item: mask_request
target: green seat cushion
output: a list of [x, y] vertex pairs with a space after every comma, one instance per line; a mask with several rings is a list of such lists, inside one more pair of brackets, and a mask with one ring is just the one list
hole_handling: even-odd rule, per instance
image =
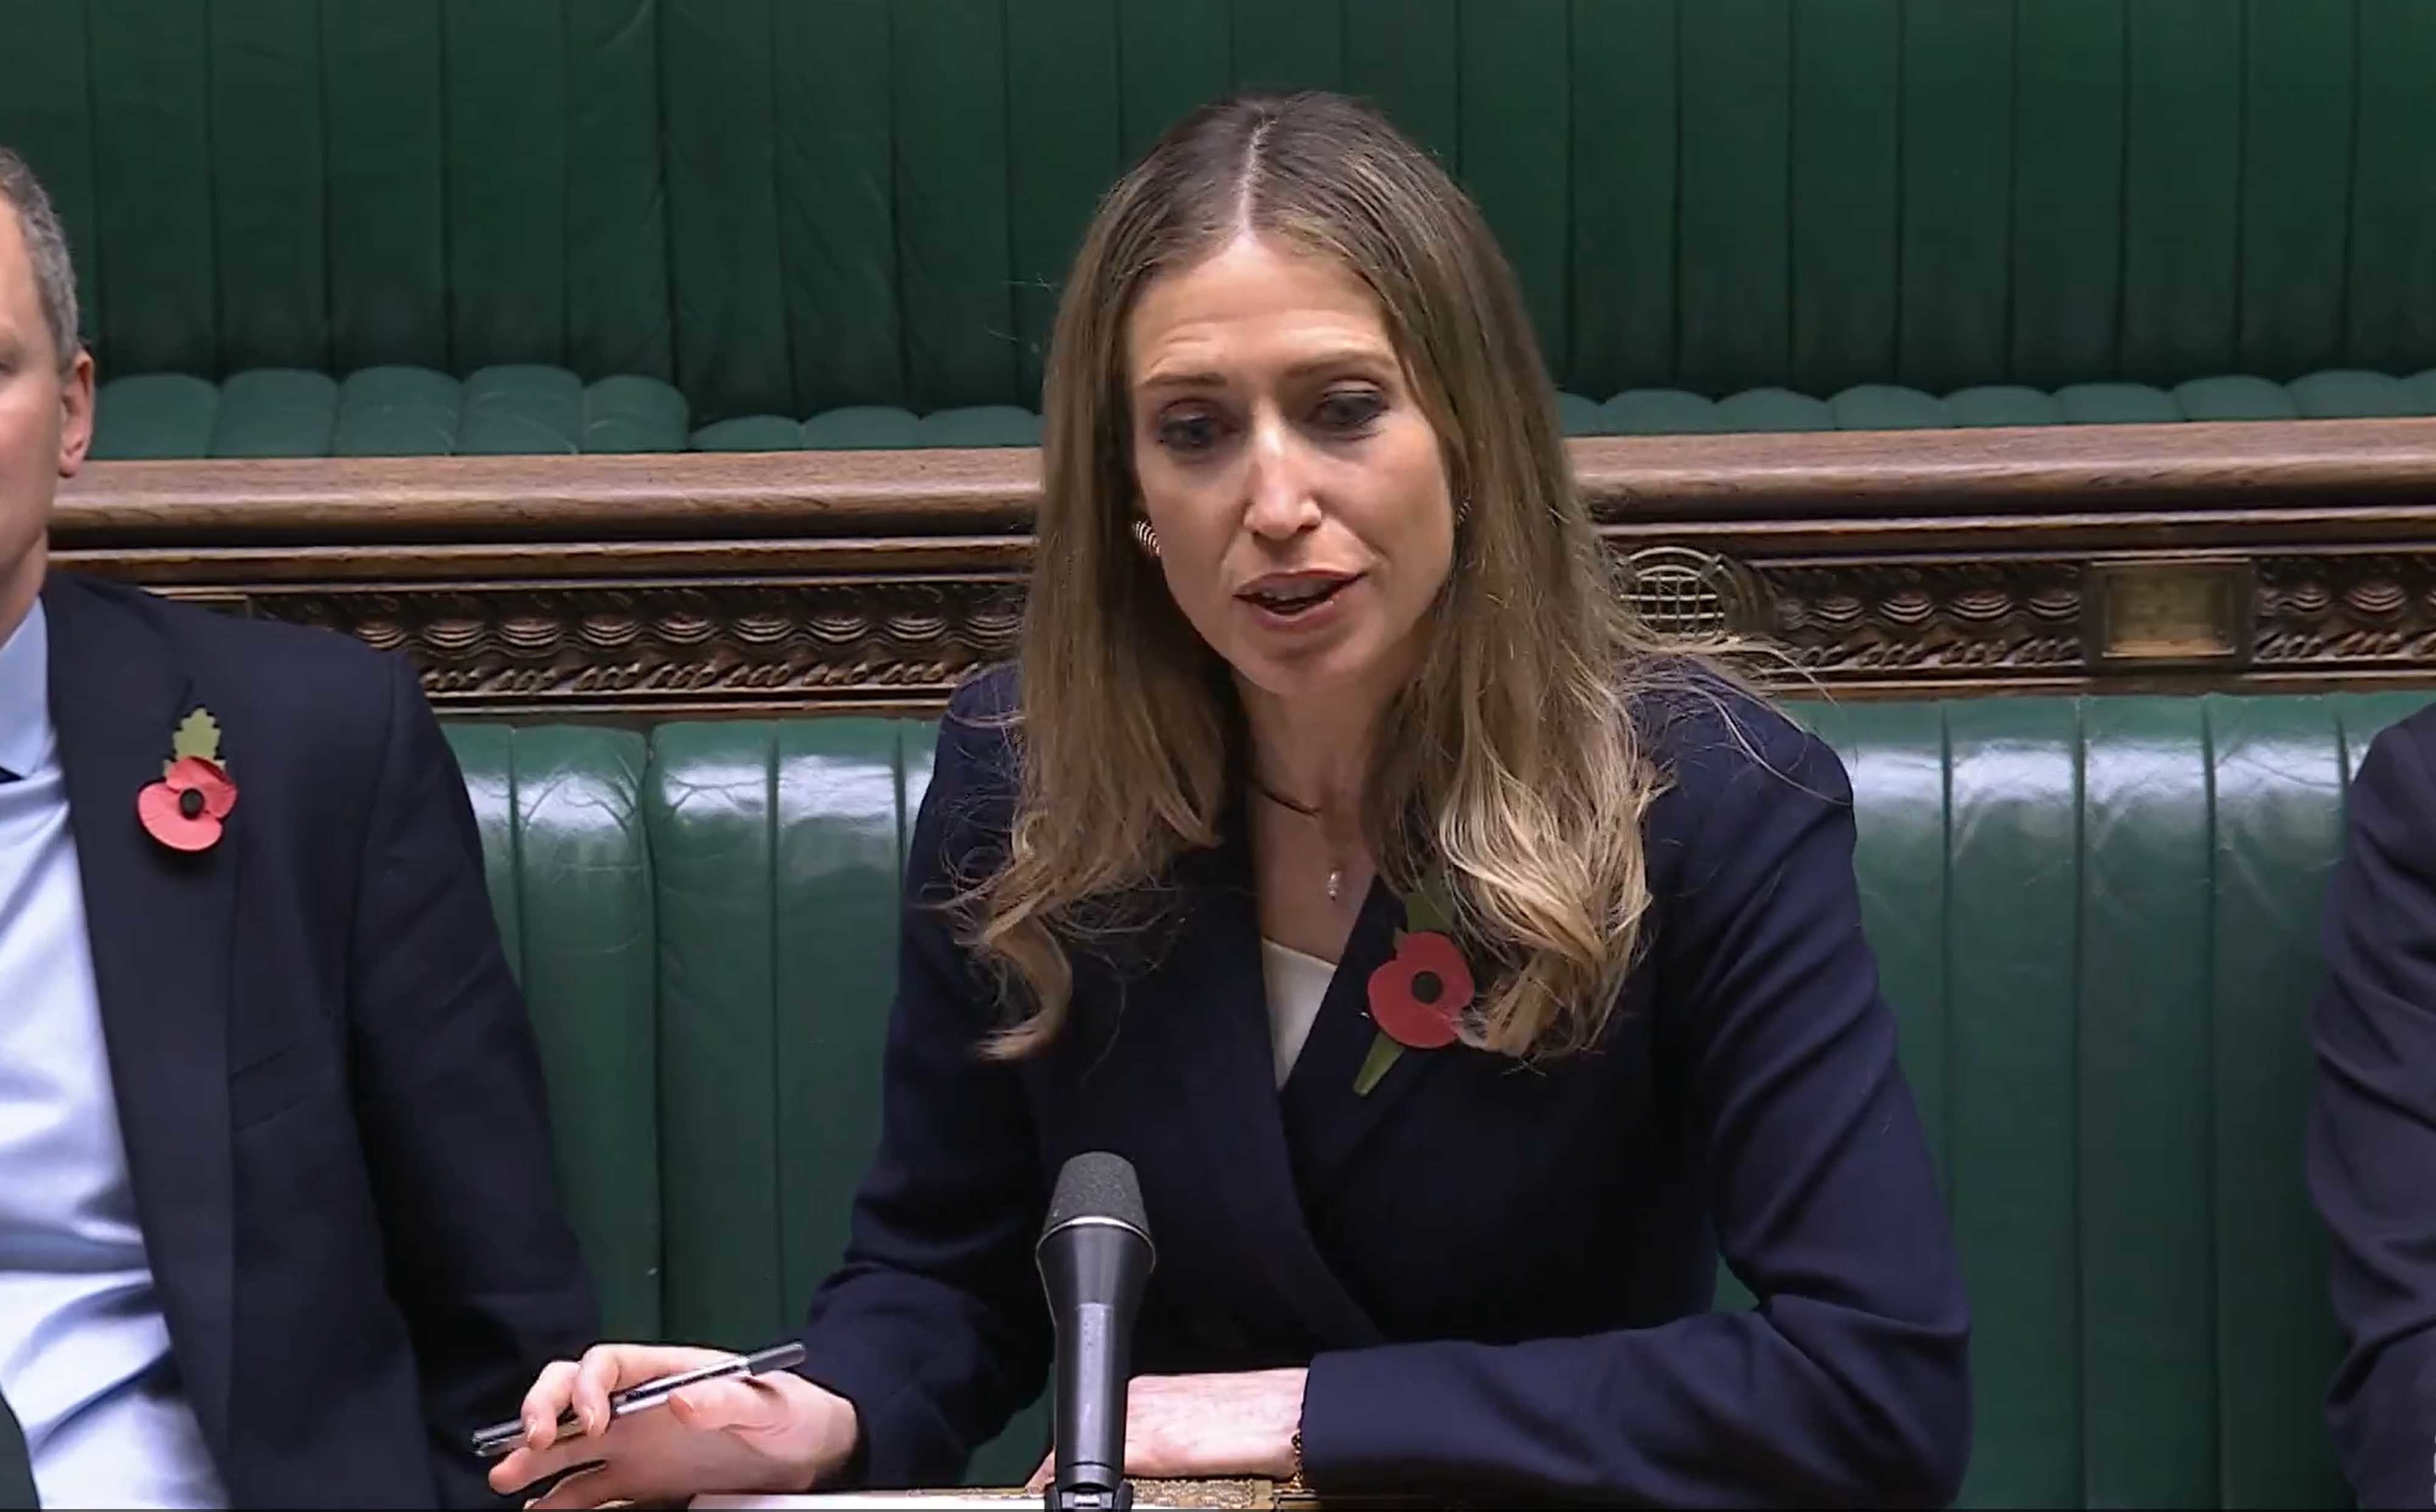
[[566, 368], [505, 363], [476, 370], [461, 379], [424, 367], [382, 366], [360, 369], [340, 379], [304, 370], [260, 369], [236, 373], [218, 384], [182, 374], [142, 374], [110, 380], [100, 388], [93, 455], [98, 460], [359, 456], [508, 455], [681, 451], [687, 447], [688, 410], [682, 394], [662, 380], [618, 374], [587, 384]]
[[[706, 451], [740, 452], [1037, 445], [1041, 420], [1034, 411], [1008, 405], [958, 406], [923, 414], [892, 406], [844, 406], [799, 420], [777, 415], [740, 416], [692, 429], [684, 395], [657, 378], [619, 374], [586, 384], [563, 368], [517, 364], [482, 368], [461, 380], [426, 368], [364, 368], [338, 381], [306, 370], [252, 369], [218, 383], [170, 373], [120, 377], [102, 386], [94, 456], [99, 460]], [[1715, 398], [1681, 390], [1634, 389], [1600, 401], [1568, 391], [1557, 395], [1559, 419], [1568, 436], [1849, 430], [2436, 415], [2436, 369], [2406, 377], [2361, 371], [2324, 371], [2284, 384], [2240, 374], [2193, 380], [2168, 389], [2117, 382], [2068, 385], [2051, 391], [2012, 385], [1975, 386], [1941, 396], [1896, 385], [1859, 384], [1822, 398], [1772, 387]]]

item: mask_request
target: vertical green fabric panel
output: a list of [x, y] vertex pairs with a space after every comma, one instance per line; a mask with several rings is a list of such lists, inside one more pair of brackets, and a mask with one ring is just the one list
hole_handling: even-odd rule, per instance
[[919, 412], [962, 405], [1013, 402], [1018, 395], [1009, 239], [1004, 15], [1000, 0], [895, 0], [893, 39], [898, 255], [904, 307], [909, 404]]
[[[791, 92], [800, 88], [794, 73], [826, 43], [792, 32], [777, 34], [785, 48], [774, 45], [771, 0], [661, 0], [663, 147], [668, 199], [678, 386], [691, 401], [695, 425], [757, 412], [796, 412], [787, 349], [790, 311], [783, 293], [773, 140], [774, 66]], [[842, 37], [855, 11], [836, 8]], [[839, 213], [859, 229], [851, 200]], [[860, 60], [865, 68], [879, 69], [884, 60]]]
[[2341, 695], [2333, 700], [2343, 743], [2343, 773], [2347, 792], [2350, 780], [2356, 776], [2373, 740], [2387, 726], [2408, 717], [2428, 705], [2434, 696], [2424, 690]]
[[1462, 180], [1488, 220], [1521, 284], [1546, 365], [1554, 374], [1568, 372], [1569, 154], [1570, 142], [1568, 0], [1464, 0], [1458, 12], [1463, 50], [1461, 87]]
[[2340, 360], [2355, 85], [2357, 0], [2246, 0], [2247, 49], [2243, 98], [2238, 364], [2245, 372], [2285, 378], [2335, 365]]
[[2215, 987], [2214, 1181], [2221, 1504], [2230, 1507], [2336, 1506], [2345, 1498], [2321, 1416], [2323, 1397], [2340, 1348], [2330, 1308], [2324, 1236], [2304, 1184], [2302, 1151], [2314, 1072], [2306, 1017], [2323, 977], [2318, 944], [2324, 884], [2342, 845], [2344, 773], [2335, 710], [2323, 698], [2210, 697], [2203, 702], [2210, 733], [2215, 810], [2212, 960]]
[[566, 0], [566, 362], [587, 381], [617, 374], [668, 378], [671, 374], [666, 238], [666, 211], [660, 175], [657, 0]]
[[1227, 0], [1119, 0], [1123, 155], [1129, 162], [1140, 157], [1172, 126], [1194, 109], [1227, 94], [1232, 77], [1232, 30]]
[[481, 841], [486, 888], [507, 961], [521, 982], [524, 973], [519, 918], [519, 894], [515, 883], [513, 727], [503, 723], [450, 720], [444, 723], [444, 732], [461, 770]]
[[1940, 393], [2000, 374], [2008, 343], [2010, 206], [2009, 202], [2014, 43], [2011, 0], [1943, 0], [1905, 8], [1901, 61], [1903, 209], [1899, 377], [1903, 383]]
[[1858, 836], [1854, 863], [1866, 936], [1879, 965], [1882, 989], [1898, 1020], [1903, 1069], [1951, 1200], [1950, 1110], [1951, 1007], [1948, 997], [1948, 819], [1943, 705], [1927, 702], [1860, 708], [1825, 704], [1803, 707], [1798, 717], [1836, 751], [1852, 782]]
[[264, 367], [324, 368], [329, 362], [321, 47], [316, 0], [254, 0], [210, 6], [211, 172], [222, 363], [232, 370]]
[[1787, 199], [1791, 24], [1789, 0], [1698, 0], [1680, 9], [1678, 375], [1682, 386], [1713, 395], [1784, 381], [1789, 368]]
[[1607, 399], [1625, 390], [1671, 384], [1677, 369], [1678, 7], [1675, 0], [1575, 0], [1573, 15], [1572, 282], [1574, 317], [1567, 386], [1592, 398]]
[[1344, 82], [1347, 18], [1344, 0], [1232, 0], [1230, 20], [1233, 89], [1243, 92], [1291, 92], [1302, 90], [1341, 90]]
[[881, 1109], [879, 1075], [896, 982], [903, 826], [911, 820], [899, 810], [897, 731], [890, 721], [849, 717], [786, 721], [777, 729], [773, 869], [776, 920], [772, 1006], [775, 1027], [778, 1159], [785, 1314], [800, 1316], [816, 1284], [844, 1260], [854, 1194], [876, 1152]]
[[90, 0], [88, 13], [100, 271], [112, 294], [103, 315], [101, 358], [113, 373], [176, 372], [217, 377], [220, 372], [207, 87], [208, 39], [204, 0]]
[[664, 723], [653, 732], [652, 778], [644, 795], [661, 942], [658, 963], [667, 1236], [664, 1290], [668, 1336], [734, 1348], [757, 1347], [789, 1320], [787, 1285], [781, 1271], [783, 1209], [810, 1200], [809, 1194], [783, 1190], [778, 1151], [777, 950], [780, 929], [774, 815], [777, 729], [767, 722]]
[[374, 5], [324, 5], [321, 11], [326, 113], [332, 362], [341, 374], [392, 363], [444, 370], [449, 365], [440, 0], [384, 0]]
[[792, 403], [785, 386], [753, 398], [756, 405], [797, 417], [839, 405], [901, 402], [905, 396], [897, 271], [888, 0], [836, 0], [819, 7], [785, 4], [772, 17], [779, 82], [768, 103], [774, 114], [776, 220], [777, 281], [786, 320], [771, 333], [782, 338], [792, 387]]
[[567, 301], [567, 58], [560, 0], [446, 0], [444, 13], [448, 304], [452, 366], [460, 373], [494, 364], [564, 360]]
[[2213, 1040], [2209, 771], [2201, 705], [2194, 699], [2093, 698], [2084, 704], [2083, 866], [2079, 966], [2080, 1354], [2086, 1438], [2080, 1504], [2095, 1506], [2214, 1506], [2217, 1497], [2214, 1243]]
[[[660, 1292], [663, 1197], [655, 1097], [659, 1065], [652, 968], [655, 931], [652, 869], [637, 804], [645, 765], [644, 742], [631, 732], [575, 727], [518, 729], [512, 739], [515, 875], [524, 994], [543, 1054], [563, 1200], [593, 1274], [609, 1338], [664, 1337]], [[680, 1166], [674, 1188], [697, 1179]]]
[[1058, 292], [1099, 198], [1119, 176], [1122, 121], [1115, 0], [1033, 0], [1007, 9], [1009, 149], [1014, 192], [1009, 196], [1010, 235], [1018, 355], [1018, 397], [1025, 405], [1038, 405], [1042, 369], [1054, 322]]
[[1972, 1357], [1980, 1409], [1962, 1501], [1969, 1505], [2065, 1506], [2081, 1502], [2081, 1399], [2076, 956], [2082, 901], [2079, 857], [2079, 771], [2076, 707], [2068, 702], [1986, 699], [1948, 704], [1950, 833], [1947, 861], [1951, 1034], [1947, 1173], [1967, 1291], [1975, 1299]]
[[2127, 0], [2079, 0], [2024, 7], [2018, 14], [2013, 141], [2011, 378], [2044, 389], [2116, 374], [2119, 361], [2117, 308], [2119, 299], [2124, 91], [2123, 8]]
[[2222, 0], [2142, 0], [2130, 8], [2124, 241], [2123, 377], [2160, 384], [2228, 371], [2236, 357], [2238, 324], [2236, 304], [2240, 184], [2242, 11]]
[[87, 42], [87, 0], [44, 0], [38, 4], [12, 8], [6, 24], [11, 43], [23, 57], [43, 60], [41, 66], [12, 68], [5, 89], [0, 89], [0, 141], [23, 155], [43, 182], [70, 243], [79, 287], [81, 329], [84, 340], [96, 342], [102, 328], [98, 228]]
[[1452, 176], [1460, 165], [1460, 34], [1456, 0], [1343, 0], [1345, 89], [1385, 112], [1401, 130], [1435, 156]]
[[1793, 12], [1791, 268], [1792, 387], [1810, 394], [1831, 394], [1856, 384], [1883, 380], [1896, 370], [1902, 208], [1898, 169], [1902, 138], [1902, 0], [1812, 0]]
[[2431, 167], [2431, 144], [2436, 144], [2436, 7], [2422, 0], [2359, 0], [2358, 84], [2356, 173], [2350, 235], [2351, 299], [2348, 314], [2350, 364], [2401, 374], [2436, 364], [2436, 167]]

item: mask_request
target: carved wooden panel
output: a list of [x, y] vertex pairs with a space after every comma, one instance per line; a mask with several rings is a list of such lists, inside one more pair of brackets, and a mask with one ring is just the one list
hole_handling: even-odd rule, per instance
[[559, 705], [644, 707], [921, 702], [940, 698], [970, 670], [1013, 655], [1020, 614], [1020, 585], [1012, 578], [986, 576], [910, 581], [879, 579], [608, 584], [468, 584], [325, 589], [258, 588], [242, 595], [248, 613], [350, 633], [377, 649], [408, 652], [421, 666], [426, 689], [438, 704], [475, 707]]
[[2436, 552], [2377, 553], [2271, 556], [2257, 562], [2259, 619], [2255, 664], [2282, 669], [2396, 669], [2418, 672], [2436, 663]]
[[[1673, 637], [1730, 633], [1774, 643], [1796, 680], [1846, 696], [1914, 696], [1972, 690], [2436, 686], [2436, 419], [1899, 433], [1607, 438], [1574, 443], [1576, 477], [1626, 573], [1627, 600], [1652, 628]], [[962, 676], [1016, 650], [1038, 457], [1000, 451], [101, 464], [63, 494], [53, 530], [56, 561], [241, 612], [334, 629], [415, 658], [434, 701], [446, 710], [542, 717], [835, 708], [934, 709]]]
[[1953, 561], [1922, 563], [1818, 562], [1760, 565], [1756, 572], [1767, 603], [1767, 617], [1757, 628], [1784, 648], [1802, 670], [1829, 681], [1851, 674], [1870, 677], [2073, 671], [2081, 664], [2082, 566], [2074, 561]]

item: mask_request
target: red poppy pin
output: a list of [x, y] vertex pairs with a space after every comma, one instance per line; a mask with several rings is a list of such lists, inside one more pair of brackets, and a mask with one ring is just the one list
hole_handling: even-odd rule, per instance
[[236, 802], [237, 790], [218, 758], [218, 725], [205, 709], [198, 706], [178, 725], [163, 779], [146, 786], [138, 794], [137, 810], [145, 829], [163, 844], [183, 852], [200, 852], [216, 844], [222, 834], [223, 822]]
[[1405, 926], [1396, 933], [1394, 957], [1374, 970], [1367, 982], [1368, 1008], [1380, 1031], [1355, 1080], [1354, 1094], [1367, 1096], [1405, 1049], [1436, 1050], [1456, 1040], [1461, 1015], [1473, 999], [1475, 985], [1470, 968], [1453, 937], [1453, 912], [1442, 875], [1433, 874], [1404, 903]]

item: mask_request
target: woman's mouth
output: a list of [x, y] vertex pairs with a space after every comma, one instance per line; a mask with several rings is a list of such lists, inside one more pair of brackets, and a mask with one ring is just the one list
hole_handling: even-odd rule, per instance
[[1358, 580], [1360, 575], [1327, 572], [1299, 572], [1269, 575], [1256, 581], [1238, 592], [1237, 598], [1268, 614], [1287, 620], [1306, 616], [1335, 599], [1344, 589]]

